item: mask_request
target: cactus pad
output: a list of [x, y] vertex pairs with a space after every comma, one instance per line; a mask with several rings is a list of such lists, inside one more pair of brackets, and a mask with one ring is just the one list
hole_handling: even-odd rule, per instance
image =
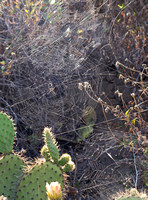
[[22, 178], [23, 174], [23, 169], [24, 162], [19, 158], [15, 155], [9, 154], [11, 155], [6, 155], [5, 157], [0, 159], [0, 194], [8, 197], [9, 200], [13, 200], [16, 199], [16, 195], [17, 187], [21, 178]]
[[40, 165], [33, 166], [35, 167], [29, 171], [25, 177], [24, 175], [24, 177], [20, 183], [17, 194], [17, 200], [43, 200], [47, 199], [46, 190], [45, 186], [47, 181], [50, 184], [52, 182], [58, 181], [61, 185], [62, 190], [64, 187], [64, 178], [61, 169], [57, 165], [52, 163], [49, 161], [47, 162], [45, 162]]
[[119, 195], [120, 197], [114, 199], [119, 200], [144, 200], [148, 199], [147, 195], [146, 194], [146, 193], [141, 192], [140, 194], [136, 188], [131, 188], [131, 189], [126, 191], [125, 193], [121, 194], [119, 192]]
[[79, 134], [81, 138], [78, 138], [77, 139], [78, 142], [82, 141], [81, 137], [82, 138], [84, 139], [88, 138], [93, 131], [93, 127], [91, 126], [83, 126], [79, 128], [81, 129], [78, 130], [78, 134]]
[[142, 200], [142, 198], [138, 197], [133, 197], [135, 196], [131, 197], [122, 197], [117, 200]]
[[44, 141], [46, 145], [48, 148], [50, 155], [56, 164], [57, 162], [58, 164], [59, 156], [59, 151], [56, 141], [52, 132], [51, 133], [51, 129], [47, 128], [44, 128], [43, 135], [44, 133]]
[[15, 130], [14, 125], [12, 121], [5, 113], [1, 112], [0, 113], [0, 152], [4, 154], [7, 154], [11, 152], [13, 147], [13, 143], [15, 135]]

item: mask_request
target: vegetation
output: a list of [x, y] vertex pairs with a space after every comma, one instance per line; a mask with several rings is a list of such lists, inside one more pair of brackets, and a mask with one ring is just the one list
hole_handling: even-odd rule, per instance
[[[71, 156], [67, 154], [63, 154], [59, 159], [59, 150], [55, 140], [53, 134], [49, 128], [44, 128], [44, 139], [45, 145], [40, 152], [44, 159], [38, 159], [30, 164], [30, 165], [25, 162], [25, 158], [19, 156], [19, 154], [7, 152], [7, 155], [2, 155], [0, 159], [0, 175], [1, 173], [0, 184], [1, 185], [0, 192], [1, 194], [6, 196], [10, 199], [14, 200], [15, 199], [46, 199], [46, 195], [45, 184], [46, 182], [51, 183], [56, 181], [63, 190], [64, 186], [65, 177], [64, 172], [69, 172], [74, 170], [75, 164], [71, 160]], [[14, 127], [12, 122], [7, 126], [3, 123], [1, 126], [1, 132], [7, 131], [7, 127], [12, 127], [11, 135], [13, 133]], [[0, 113], [2, 121], [5, 116], [5, 121], [10, 123], [9, 117], [3, 113]], [[4, 146], [4, 150], [6, 145], [4, 142], [6, 137], [2, 137], [1, 143], [0, 144]], [[48, 188], [48, 196], [50, 196], [50, 192], [53, 193], [56, 188], [51, 192]], [[51, 194], [50, 200], [57, 199]], [[62, 193], [61, 189], [58, 193], [60, 192], [60, 200], [62, 199]], [[11, 140], [7, 139], [7, 141], [11, 144]], [[40, 190], [37, 190], [39, 186]]]
[[[10, 199], [65, 199], [100, 200], [127, 199], [146, 199], [148, 183], [147, 179], [148, 137], [147, 133], [148, 127], [148, 77], [146, 32], [147, 0], [91, 0], [87, 1], [69, 0], [2, 0], [0, 4], [0, 125], [0, 187], [1, 200]], [[65, 172], [70, 174], [69, 180], [70, 184], [65, 187]], [[38, 184], [44, 194], [39, 194], [36, 188]], [[71, 158], [76, 162], [76, 170], [72, 172], [75, 166]], [[65, 188], [66, 198], [61, 192]], [[58, 141], [61, 150], [60, 152], [56, 141]], [[54, 135], [49, 128], [43, 127], [52, 127]], [[133, 196], [130, 191], [137, 191]], [[12, 175], [8, 176], [10, 170]], [[132, 187], [136, 188], [129, 191]]]

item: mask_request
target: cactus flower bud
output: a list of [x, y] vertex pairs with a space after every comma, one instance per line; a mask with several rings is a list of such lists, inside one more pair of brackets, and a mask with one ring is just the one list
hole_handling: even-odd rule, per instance
[[62, 200], [62, 193], [61, 186], [59, 182], [51, 182], [50, 185], [47, 183], [46, 182], [46, 187], [48, 198], [48, 200]]
[[1, 197], [0, 195], [0, 200], [7, 200], [7, 197], [5, 197], [2, 195]]
[[68, 154], [67, 153], [63, 154], [60, 158], [60, 159], [58, 163], [59, 165], [63, 166], [69, 162], [70, 160], [71, 162], [71, 156]]
[[73, 161], [69, 161], [62, 169], [63, 169], [63, 172], [70, 172], [74, 170], [75, 169], [75, 165]]

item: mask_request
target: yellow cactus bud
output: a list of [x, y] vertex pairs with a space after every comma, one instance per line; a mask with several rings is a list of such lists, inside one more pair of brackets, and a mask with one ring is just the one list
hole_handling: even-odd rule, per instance
[[51, 182], [50, 185], [47, 183], [46, 182], [46, 187], [48, 198], [48, 200], [62, 200], [62, 193], [61, 186], [59, 182]]
[[59, 165], [63, 166], [69, 162], [70, 160], [71, 162], [71, 156], [68, 154], [67, 153], [63, 154], [60, 158], [60, 159], [58, 163]]
[[69, 161], [62, 169], [63, 169], [63, 172], [70, 172], [74, 170], [75, 169], [75, 165], [73, 161]]

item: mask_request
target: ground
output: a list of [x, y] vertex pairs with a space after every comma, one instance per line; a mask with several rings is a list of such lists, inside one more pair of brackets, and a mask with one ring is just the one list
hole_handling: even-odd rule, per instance
[[[147, 162], [146, 155], [139, 147], [139, 143], [131, 149], [128, 144], [132, 141], [134, 135], [130, 135], [124, 121], [115, 116], [113, 112], [109, 112], [105, 114], [102, 104], [98, 101], [99, 98], [108, 104], [114, 107], [118, 105], [126, 114], [127, 107], [132, 100], [131, 93], [135, 92], [140, 96], [138, 92], [138, 87], [131, 84], [126, 84], [124, 79], [119, 79], [120, 74], [129, 77], [129, 75], [138, 82], [139, 78], [139, 72], [145, 69], [141, 67], [148, 62], [146, 62], [145, 32], [145, 26], [143, 22], [145, 19], [145, 2], [141, 0], [139, 5], [135, 4], [126, 4], [127, 8], [127, 12], [123, 12], [119, 7], [119, 2], [111, 3], [106, 3], [100, 9], [97, 3], [94, 5], [85, 1], [81, 2], [77, 1], [63, 1], [62, 8], [64, 12], [51, 16], [52, 23], [48, 21], [46, 17], [42, 19], [37, 23], [26, 21], [25, 29], [16, 11], [16, 24], [11, 22], [9, 27], [8, 13], [5, 11], [7, 15], [1, 16], [0, 27], [0, 31], [1, 37], [0, 42], [1, 61], [5, 60], [12, 63], [13, 67], [8, 74], [4, 75], [5, 71], [1, 73], [0, 82], [0, 108], [5, 112], [12, 116], [17, 128], [17, 135], [14, 148], [18, 151], [25, 150], [24, 155], [33, 158], [37, 158], [43, 145], [42, 132], [45, 126], [51, 127], [62, 153], [66, 152], [70, 154], [76, 165], [75, 171], [69, 174], [69, 188], [67, 200], [113, 200], [116, 193], [136, 186], [140, 190], [146, 189], [147, 170], [145, 166]], [[93, 130], [87, 138], [83, 138], [81, 142], [77, 141], [81, 136], [79, 131], [82, 127], [87, 125], [83, 116], [84, 110], [89, 106], [94, 109], [96, 117], [95, 124], [93, 124]], [[90, 84], [89, 92], [83, 88], [79, 88], [80, 84], [84, 85], [85, 82]], [[116, 64], [117, 61], [129, 67], [127, 71], [124, 67], [118, 68]], [[114, 92], [118, 90], [123, 94], [124, 104], [120, 97]], [[137, 71], [131, 75], [130, 67]], [[138, 35], [142, 33], [141, 37], [136, 34], [135, 28], [139, 29]], [[144, 111], [143, 119], [147, 120], [147, 115]], [[143, 75], [144, 82], [147, 82], [147, 76]], [[12, 49], [7, 54], [6, 47]], [[137, 27], [131, 25], [130, 23], [137, 23]], [[135, 16], [139, 14], [139, 22]], [[142, 130], [144, 135], [146, 135], [146, 131]], [[136, 179], [138, 169], [138, 180]], [[145, 104], [145, 110], [148, 104]], [[141, 12], [137, 9], [141, 8]]]

